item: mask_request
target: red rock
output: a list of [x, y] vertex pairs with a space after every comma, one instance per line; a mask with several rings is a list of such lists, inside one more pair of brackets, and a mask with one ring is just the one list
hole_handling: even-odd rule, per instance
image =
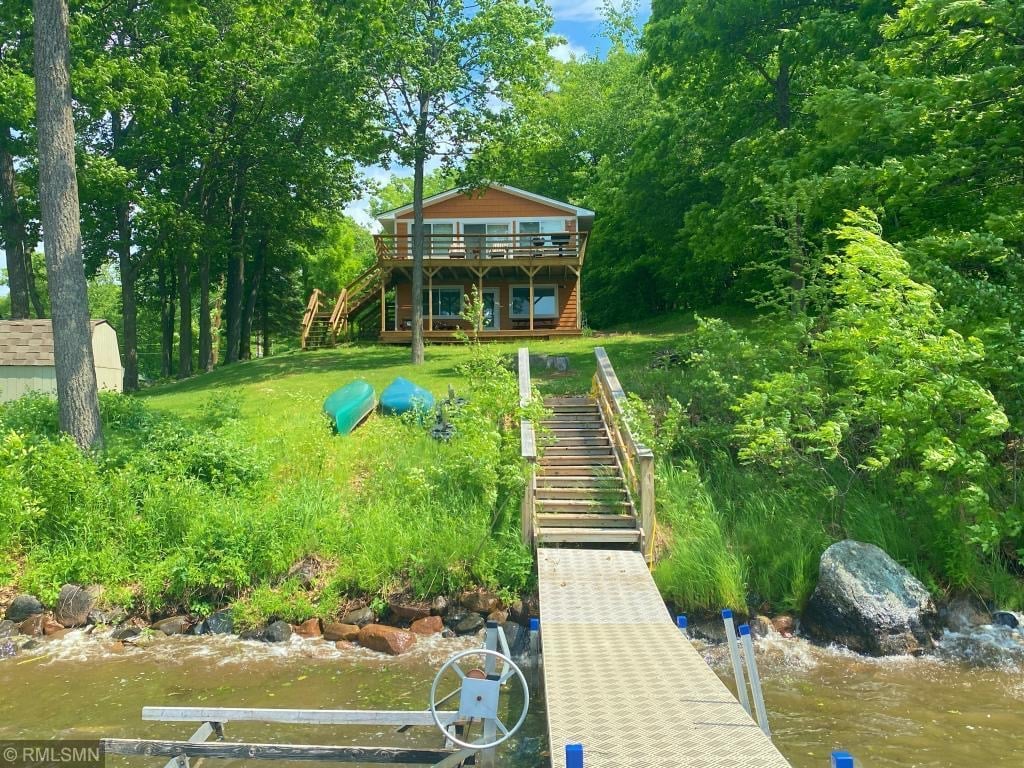
[[773, 618], [771, 622], [775, 630], [782, 635], [792, 635], [795, 629], [795, 622], [792, 616], [782, 615]]
[[47, 617], [43, 620], [42, 627], [43, 634], [49, 636], [54, 635], [65, 629], [64, 625], [50, 617]]
[[428, 616], [413, 622], [410, 627], [410, 631], [415, 634], [427, 636], [441, 633], [444, 628], [443, 619], [439, 616]]
[[43, 633], [45, 618], [44, 614], [36, 614], [24, 620], [19, 626], [19, 632], [24, 635], [35, 637], [41, 636]]
[[349, 642], [357, 640], [360, 631], [360, 627], [354, 624], [338, 623], [328, 623], [324, 625], [323, 634], [324, 639], [330, 641], [347, 641]]
[[356, 644], [353, 642], [342, 640], [335, 643], [335, 647], [340, 650], [349, 650], [355, 648]]
[[461, 598], [461, 603], [463, 607], [470, 611], [486, 615], [497, 609], [499, 605], [499, 601], [496, 596], [484, 590], [464, 593]]
[[509, 616], [507, 611], [499, 609], [491, 612], [487, 617], [487, 621], [493, 621], [502, 624], [508, 621]]
[[389, 609], [392, 617], [396, 620], [402, 622], [414, 622], [430, 615], [432, 610], [429, 605], [421, 605], [399, 601], [393, 601], [389, 603]]
[[416, 635], [410, 632], [396, 628], [378, 624], [371, 624], [363, 627], [359, 632], [358, 639], [359, 644], [366, 648], [391, 655], [399, 655], [412, 648], [416, 641]]
[[320, 619], [316, 618], [310, 618], [304, 622], [294, 626], [294, 632], [302, 637], [309, 638], [319, 637], [321, 633]]

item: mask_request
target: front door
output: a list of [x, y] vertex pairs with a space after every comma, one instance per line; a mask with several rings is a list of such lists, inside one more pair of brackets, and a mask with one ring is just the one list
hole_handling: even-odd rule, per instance
[[483, 309], [483, 330], [498, 330], [500, 327], [500, 322], [499, 301], [500, 289], [496, 288], [485, 288], [482, 293]]

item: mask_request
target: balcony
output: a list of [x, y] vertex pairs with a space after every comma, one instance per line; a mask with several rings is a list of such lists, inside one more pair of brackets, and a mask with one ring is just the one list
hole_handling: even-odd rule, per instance
[[[561, 263], [580, 264], [584, 258], [588, 232], [558, 232], [538, 234], [474, 234], [470, 235], [430, 234], [424, 235], [425, 243], [424, 258], [432, 262], [443, 262], [454, 267], [458, 262], [505, 261], [556, 264]], [[379, 261], [407, 262], [412, 259], [412, 235], [379, 234], [374, 236], [376, 252]]]

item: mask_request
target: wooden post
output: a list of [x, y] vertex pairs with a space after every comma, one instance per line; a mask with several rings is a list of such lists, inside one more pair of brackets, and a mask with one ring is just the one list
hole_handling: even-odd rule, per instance
[[480, 303], [480, 307], [481, 311], [477, 319], [478, 328], [476, 329], [478, 333], [483, 331], [484, 327], [483, 312], [484, 301], [483, 296], [483, 270], [477, 270], [478, 280], [478, 294], [477, 298]]
[[[428, 330], [433, 332], [433, 304], [432, 300], [433, 296], [432, 286], [433, 270], [428, 271]], [[421, 296], [419, 300], [423, 300]]]
[[[532, 550], [534, 545], [534, 535], [533, 526], [536, 488], [536, 462], [537, 456], [535, 430], [531, 421], [524, 419], [521, 423], [521, 454], [526, 463], [526, 484], [521, 509], [521, 531], [523, 543]], [[532, 396], [532, 389], [530, 373], [529, 350], [525, 347], [518, 349], [518, 371], [520, 402], [521, 407], [528, 405]]]
[[529, 272], [529, 329], [532, 333], [534, 329], [534, 272], [531, 268]]
[[[382, 274], [381, 287], [381, 315], [380, 322], [381, 322], [380, 329], [382, 335], [385, 332], [386, 328], [386, 281]], [[397, 313], [397, 305], [396, 307], [396, 315]]]
[[654, 494], [655, 490], [654, 467], [654, 457], [650, 451], [640, 453], [638, 458], [640, 509], [640, 523], [644, 535], [645, 557], [649, 565], [653, 562], [654, 542], [655, 514]]
[[582, 317], [581, 278], [581, 270], [574, 270], [576, 275], [576, 330], [582, 330]]

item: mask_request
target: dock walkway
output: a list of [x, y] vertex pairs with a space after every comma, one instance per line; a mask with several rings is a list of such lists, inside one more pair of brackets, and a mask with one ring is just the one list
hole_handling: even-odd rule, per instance
[[542, 624], [541, 634], [552, 768], [565, 768], [565, 744], [582, 743], [585, 768], [790, 768], [783, 757], [671, 620], [642, 554], [636, 551], [540, 548], [537, 553]]

